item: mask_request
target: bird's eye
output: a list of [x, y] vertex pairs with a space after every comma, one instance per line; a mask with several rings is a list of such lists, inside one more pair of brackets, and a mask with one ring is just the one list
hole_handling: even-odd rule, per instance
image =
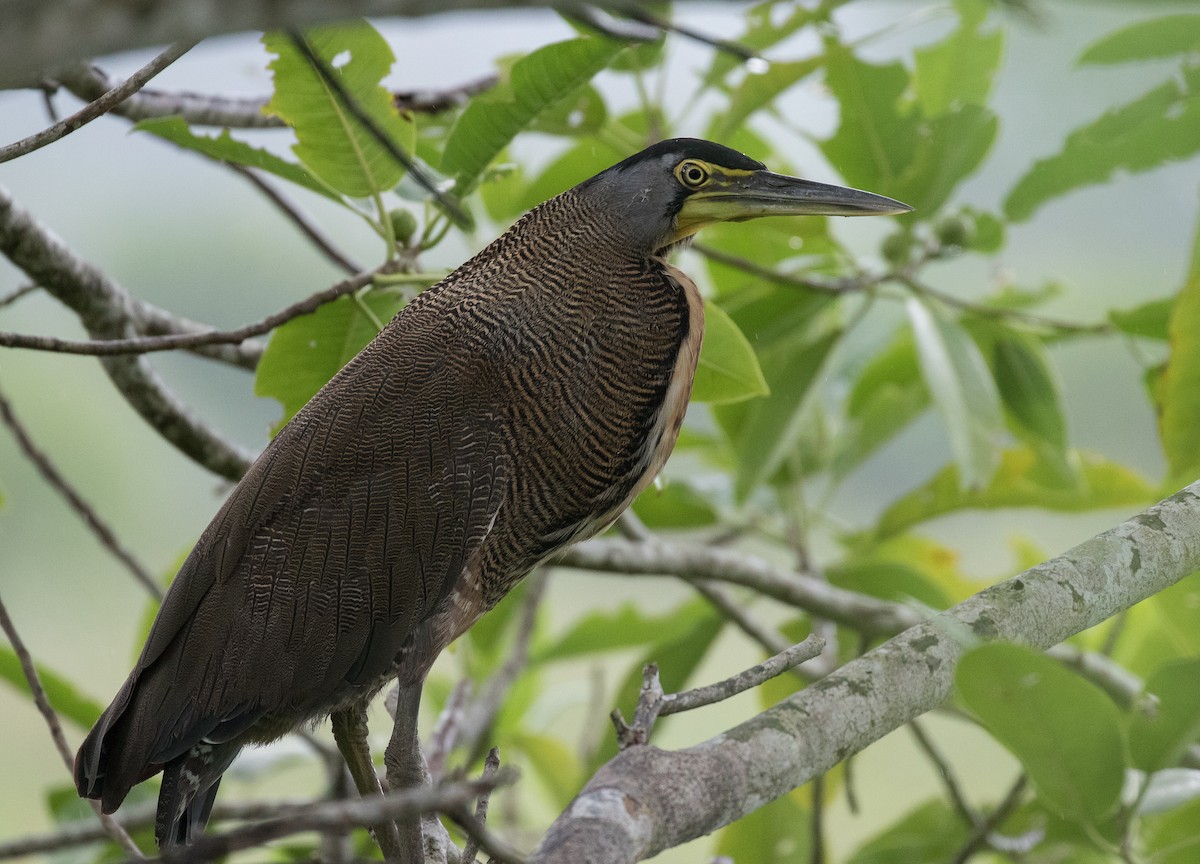
[[681, 163], [676, 170], [676, 175], [685, 186], [695, 189], [705, 185], [709, 180], [711, 176], [709, 169], [702, 163], [696, 161], [688, 160]]

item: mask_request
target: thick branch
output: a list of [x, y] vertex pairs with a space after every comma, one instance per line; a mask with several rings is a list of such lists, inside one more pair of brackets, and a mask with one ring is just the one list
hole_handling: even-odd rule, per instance
[[640, 542], [606, 538], [590, 540], [570, 547], [551, 562], [555, 565], [600, 571], [636, 574], [656, 573], [674, 575], [687, 581], [712, 580], [745, 586], [771, 597], [870, 635], [891, 634], [919, 622], [923, 617], [916, 610], [835, 587], [825, 582], [774, 566], [762, 559], [741, 551], [707, 546], [683, 546], [654, 541]]
[[964, 649], [961, 638], [1014, 641], [1045, 649], [1161, 591], [1200, 568], [1200, 483], [1196, 483], [1139, 515], [1055, 558], [978, 594], [933, 619], [913, 627], [754, 718], [703, 743], [675, 753], [645, 746], [627, 749], [603, 766], [549, 831], [531, 858], [539, 864], [586, 860], [595, 864], [637, 861], [725, 826], [824, 772], [901, 725], [942, 703], [950, 693], [955, 666]]
[[[169, 91], [145, 89], [120, 104], [111, 112], [134, 122], [169, 116], [181, 116], [191, 125], [243, 128], [285, 128], [284, 122], [276, 116], [264, 112], [269, 96], [239, 97], [196, 93], [188, 91]], [[399, 111], [419, 113], [436, 113], [464, 104], [473, 95], [494, 87], [498, 80], [496, 75], [489, 75], [446, 89], [393, 92], [393, 101]], [[77, 64], [55, 73], [55, 79], [77, 97], [86, 101], [94, 100], [113, 87], [113, 80], [102, 70], [89, 64]]]
[[[128, 293], [93, 267], [75, 256], [61, 241], [23, 209], [0, 186], [0, 251], [47, 291], [76, 312], [93, 338], [114, 339], [132, 335], [131, 302]], [[233, 479], [241, 478], [253, 458], [251, 454], [221, 437], [176, 397], [143, 358], [115, 357], [102, 360], [105, 370], [125, 399], [155, 430], [191, 458], [218, 474]]]

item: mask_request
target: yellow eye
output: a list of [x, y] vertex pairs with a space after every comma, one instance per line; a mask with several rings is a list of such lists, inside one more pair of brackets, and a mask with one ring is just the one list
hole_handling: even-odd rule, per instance
[[675, 173], [682, 184], [692, 189], [696, 189], [705, 185], [711, 178], [711, 173], [707, 165], [695, 160], [685, 160], [677, 166]]

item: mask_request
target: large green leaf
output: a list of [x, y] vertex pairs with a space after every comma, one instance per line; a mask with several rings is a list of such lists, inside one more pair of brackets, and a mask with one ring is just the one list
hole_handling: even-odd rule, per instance
[[[274, 57], [270, 65], [276, 89], [266, 109], [286, 121], [294, 130], [298, 141], [293, 150], [304, 165], [314, 174], [339, 191], [353, 197], [367, 197], [394, 186], [404, 174], [404, 168], [352, 114], [285, 33], [270, 32], [263, 35], [263, 44]], [[400, 117], [387, 90], [380, 84], [396, 60], [389, 46], [380, 34], [364, 21], [312, 29], [305, 35], [314, 52], [327, 63], [356, 103], [399, 145], [412, 146], [413, 125]]]
[[1160, 58], [1183, 54], [1193, 54], [1200, 50], [1200, 14], [1175, 14], [1138, 22], [1111, 33], [1091, 44], [1079, 59], [1079, 64], [1111, 64]]
[[1145, 692], [1154, 698], [1152, 703], [1135, 712], [1130, 724], [1130, 749], [1134, 764], [1139, 768], [1151, 772], [1176, 765], [1184, 750], [1200, 738], [1200, 658], [1193, 658], [1164, 663], [1147, 682]]
[[1184, 67], [1178, 75], [1135, 100], [1108, 112], [1098, 119], [1073, 131], [1058, 154], [1035, 163], [1010, 192], [1004, 204], [1005, 214], [1014, 222], [1027, 219], [1046, 202], [1083, 186], [1103, 182], [1120, 169], [1134, 172], [1152, 169], [1170, 161], [1184, 159], [1200, 151], [1200, 67]]
[[[69, 680], [40, 663], [34, 663], [40, 682], [50, 704], [59, 715], [73, 722], [83, 729], [91, 728], [103, 710], [101, 705], [85, 695]], [[19, 691], [33, 696], [24, 674], [19, 659], [13, 650], [0, 645], [0, 679], [5, 680]]]
[[1042, 799], [1064, 816], [1098, 825], [1116, 809], [1124, 780], [1125, 746], [1117, 708], [1099, 688], [1041, 654], [1023, 646], [993, 643], [977, 647], [961, 658], [955, 680], [962, 699], [994, 737], [1020, 760]]
[[901, 98], [907, 90], [909, 75], [900, 62], [877, 66], [861, 60], [843, 45], [827, 45], [826, 83], [838, 101], [841, 116], [838, 128], [831, 138], [821, 143], [821, 149], [850, 185], [895, 197], [902, 175], [914, 160], [921, 132], [919, 120], [911, 112], [901, 108]]
[[1145, 504], [1157, 498], [1155, 487], [1130, 469], [1092, 454], [1077, 453], [1081, 478], [1079, 487], [1066, 487], [1044, 484], [1038, 455], [1031, 447], [1003, 450], [998, 468], [987, 485], [979, 489], [965, 488], [959, 479], [956, 465], [946, 466], [926, 483], [892, 503], [881, 517], [876, 530], [878, 537], [887, 537], [934, 517], [960, 509], [1011, 507], [1034, 507], [1067, 512]]
[[830, 329], [798, 344], [785, 344], [762, 354], [762, 366], [771, 396], [744, 403], [717, 407], [715, 415], [732, 444], [737, 457], [735, 492], [738, 499], [744, 501], [759, 484], [769, 479], [793, 451], [803, 427], [804, 412], [812, 386], [841, 335], [839, 327]]
[[1158, 864], [1193, 864], [1200, 859], [1200, 833], [1195, 829], [1200, 822], [1200, 800], [1194, 799], [1187, 804], [1164, 813], [1141, 820], [1139, 840], [1148, 853], [1145, 859]]
[[691, 396], [693, 401], [718, 404], [737, 402], [768, 394], [769, 390], [756, 356], [746, 337], [726, 312], [711, 301], [704, 301], [705, 331]]
[[671, 530], [694, 528], [710, 525], [717, 521], [718, 515], [713, 506], [686, 482], [676, 480], [667, 482], [663, 488], [649, 487], [639, 495], [632, 506], [635, 513], [649, 528]]
[[597, 37], [586, 37], [544, 46], [516, 62], [506, 83], [473, 98], [450, 130], [442, 157], [441, 170], [455, 180], [455, 193], [460, 197], [471, 191], [484, 171], [498, 154], [505, 149], [517, 134], [528, 129], [537, 117], [575, 94], [597, 73], [608, 65], [624, 47], [620, 42]]
[[962, 848], [966, 840], [966, 828], [962, 819], [949, 805], [941, 801], [930, 801], [908, 813], [858, 849], [849, 859], [848, 864], [935, 864], [952, 860], [953, 855]]
[[959, 479], [965, 488], [982, 488], [997, 468], [1003, 420], [997, 388], [986, 363], [974, 342], [959, 324], [941, 311], [911, 297], [906, 304], [916, 344], [922, 375], [947, 428]]
[[864, 366], [853, 386], [846, 407], [846, 428], [834, 442], [833, 470], [840, 475], [844, 475], [860, 464], [864, 459], [906, 427], [929, 406], [929, 392], [921, 375], [915, 344], [911, 330], [903, 329]]
[[981, 164], [995, 138], [999, 122], [990, 110], [974, 104], [965, 104], [922, 124], [917, 148], [911, 162], [891, 188], [894, 195], [914, 208], [920, 217], [928, 218], [948, 201], [956, 187]]
[[983, 0], [958, 0], [955, 4], [960, 16], [960, 26], [946, 39], [915, 51], [913, 81], [918, 103], [926, 117], [935, 117], [965, 104], [985, 105], [1001, 58], [1003, 47], [1003, 32], [998, 29], [985, 33], [979, 31], [991, 5]]
[[1157, 388], [1160, 401], [1159, 431], [1171, 476], [1189, 482], [1200, 472], [1200, 220], [1198, 220], [1188, 275], [1171, 312], [1169, 328], [1170, 354]]
[[993, 345], [995, 377], [999, 392], [1005, 406], [1025, 431], [1061, 450], [1066, 447], [1066, 424], [1062, 409], [1060, 388], [1057, 379], [1040, 343], [1019, 334], [1009, 332], [1000, 334]]
[[216, 160], [265, 171], [337, 202], [344, 203], [342, 197], [300, 165], [287, 161], [266, 150], [255, 147], [231, 136], [228, 129], [223, 130], [215, 137], [195, 134], [185, 120], [177, 115], [140, 121], [133, 127], [135, 131], [145, 131], [185, 148], [202, 154]]
[[797, 801], [798, 794], [793, 792], [776, 799], [725, 828], [720, 834], [715, 851], [717, 855], [731, 861], [760, 862], [775, 864], [809, 864], [811, 851], [810, 822], [809, 812]]
[[1176, 297], [1168, 297], [1149, 301], [1129, 309], [1110, 309], [1108, 315], [1108, 320], [1121, 331], [1129, 335], [1165, 341], [1169, 340], [1169, 323]]
[[[344, 297], [322, 306], [312, 313], [291, 320], [274, 331], [255, 373], [255, 395], [277, 399], [283, 406], [285, 412], [276, 429], [280, 428], [326, 383], [377, 334], [376, 322], [364, 312], [359, 301], [351, 297]], [[402, 301], [393, 294], [375, 292], [362, 299], [378, 320], [386, 323], [400, 308]]]

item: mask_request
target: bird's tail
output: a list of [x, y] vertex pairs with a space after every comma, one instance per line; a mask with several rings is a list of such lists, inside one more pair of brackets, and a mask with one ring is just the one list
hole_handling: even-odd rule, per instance
[[221, 777], [241, 748], [241, 743], [229, 742], [216, 744], [201, 742], [165, 765], [159, 795], [154, 837], [160, 848], [189, 844], [203, 831], [211, 812]]

